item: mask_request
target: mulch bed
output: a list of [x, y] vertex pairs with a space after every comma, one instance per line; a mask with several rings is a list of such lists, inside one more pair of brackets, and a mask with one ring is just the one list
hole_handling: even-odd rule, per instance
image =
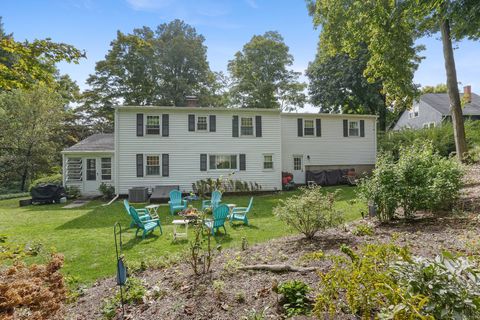
[[[468, 255], [477, 254], [480, 247], [480, 221], [477, 208], [480, 208], [480, 167], [471, 167], [469, 172], [467, 184], [463, 191], [461, 213], [445, 215], [438, 214], [421, 213], [413, 220], [399, 220], [385, 224], [380, 224], [373, 220], [368, 220], [374, 227], [374, 236], [357, 236], [352, 233], [356, 225], [367, 221], [357, 221], [347, 226], [328, 230], [318, 234], [315, 239], [308, 241], [300, 236], [282, 238], [249, 247], [245, 250], [225, 250], [215, 256], [211, 273], [200, 277], [194, 276], [187, 262], [181, 262], [169, 268], [145, 271], [135, 275], [144, 280], [149, 292], [143, 304], [135, 306], [126, 306], [126, 319], [241, 319], [253, 310], [260, 312], [265, 310], [266, 319], [283, 319], [282, 312], [278, 305], [278, 295], [271, 289], [279, 283], [293, 279], [302, 280], [314, 289], [318, 287], [319, 278], [316, 272], [297, 273], [293, 272], [280, 274], [263, 271], [237, 271], [234, 266], [264, 263], [269, 264], [286, 264], [308, 267], [313, 266], [318, 268], [320, 272], [329, 270], [328, 260], [306, 261], [301, 258], [307, 253], [321, 250], [326, 253], [338, 254], [340, 245], [346, 244], [354, 248], [366, 243], [393, 242], [399, 245], [408, 245], [413, 254], [426, 257], [432, 257], [443, 251], [460, 252]], [[93, 319], [102, 318], [101, 309], [104, 299], [117, 293], [114, 278], [99, 281], [84, 294], [76, 303], [69, 306], [67, 319]], [[155, 298], [154, 291], [162, 293]], [[307, 319], [307, 317], [298, 317], [294, 319]]]

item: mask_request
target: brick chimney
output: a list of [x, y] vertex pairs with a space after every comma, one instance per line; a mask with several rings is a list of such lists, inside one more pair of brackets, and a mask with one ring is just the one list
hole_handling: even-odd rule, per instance
[[186, 107], [197, 107], [198, 100], [197, 96], [193, 96], [193, 95], [191, 96], [186, 96], [185, 99], [186, 103]]
[[471, 87], [469, 84], [468, 86], [464, 86], [463, 97], [463, 101], [464, 99], [465, 103], [471, 103]]

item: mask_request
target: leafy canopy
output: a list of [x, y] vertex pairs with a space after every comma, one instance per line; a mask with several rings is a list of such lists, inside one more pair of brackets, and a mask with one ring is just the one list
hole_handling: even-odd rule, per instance
[[256, 35], [243, 47], [242, 51], [237, 52], [234, 59], [229, 61], [228, 69], [233, 82], [230, 92], [233, 104], [243, 107], [256, 108], [269, 108], [292, 109], [298, 107], [303, 107], [306, 98], [303, 91], [307, 85], [298, 81], [299, 73], [287, 68], [293, 65], [293, 57], [289, 52], [289, 48], [284, 42], [283, 38], [278, 32], [270, 31], [262, 35]]

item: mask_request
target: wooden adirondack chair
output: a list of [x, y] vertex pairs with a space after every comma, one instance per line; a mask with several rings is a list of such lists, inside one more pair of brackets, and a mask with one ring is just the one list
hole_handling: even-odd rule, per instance
[[182, 200], [182, 193], [177, 190], [173, 190], [169, 192], [170, 199], [169, 203], [171, 216], [172, 214], [173, 216], [176, 212], [181, 211], [187, 208], [187, 202], [186, 200]]
[[[144, 208], [143, 208], [136, 209], [136, 210], [140, 219], [143, 220], [147, 220], [151, 219], [151, 216], [149, 214], [148, 210]], [[130, 212], [130, 207], [131, 207], [128, 200], [126, 199], [124, 199], [124, 205], [127, 212], [131, 219], [130, 228], [131, 228], [135, 226], [135, 222]]]
[[248, 207], [237, 207], [233, 208], [229, 218], [230, 222], [231, 225], [233, 221], [242, 221], [245, 225], [249, 224], [247, 216], [252, 207], [253, 201], [253, 197], [251, 197], [249, 203]]
[[213, 219], [204, 220], [204, 225], [208, 228], [212, 235], [215, 235], [215, 232], [221, 227], [223, 227], [226, 235], [226, 233], [225, 222], [228, 217], [230, 211], [227, 205], [223, 204], [216, 207], [213, 212]]
[[211, 208], [213, 212], [217, 206], [218, 207], [221, 201], [222, 194], [220, 191], [216, 190], [214, 190], [211, 195], [211, 199], [209, 200], [203, 200], [202, 203], [202, 210], [204, 210], [208, 208]]
[[135, 225], [137, 229], [135, 235], [136, 237], [141, 229], [143, 231], [142, 235], [142, 239], [145, 239], [145, 237], [149, 232], [153, 232], [156, 227], [159, 227], [161, 235], [163, 232], [161, 227], [160, 220], [158, 219], [141, 220], [136, 209], [132, 207], [131, 206], [129, 210], [131, 215], [135, 222]]

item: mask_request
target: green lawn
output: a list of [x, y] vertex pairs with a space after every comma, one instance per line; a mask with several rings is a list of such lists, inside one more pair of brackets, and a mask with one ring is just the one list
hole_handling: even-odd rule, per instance
[[[22, 244], [41, 243], [45, 253], [53, 249], [65, 255], [65, 273], [79, 278], [81, 282], [88, 284], [101, 277], [114, 275], [115, 269], [115, 252], [113, 236], [113, 226], [116, 221], [120, 222], [124, 228], [128, 227], [130, 221], [120, 200], [109, 206], [102, 206], [102, 201], [92, 201], [86, 206], [75, 209], [63, 209], [61, 205], [49, 205], [18, 207], [18, 199], [0, 201], [0, 234], [6, 234], [10, 241]], [[251, 244], [294, 233], [285, 224], [272, 215], [272, 209], [280, 199], [290, 196], [296, 192], [283, 192], [275, 195], [255, 196], [253, 209], [249, 217], [251, 226], [245, 227], [241, 225], [231, 227], [227, 225], [227, 236], [219, 235], [214, 239], [224, 247], [240, 247], [242, 237], [246, 237]], [[188, 247], [188, 243], [184, 241], [176, 243], [172, 242], [172, 217], [168, 212], [168, 207], [162, 205], [159, 210], [164, 235], [160, 236], [158, 230], [144, 240], [140, 237], [135, 238], [133, 229], [128, 229], [124, 234], [124, 251], [127, 261], [137, 263], [150, 260], [161, 259], [167, 255], [180, 252]], [[357, 219], [365, 208], [360, 204], [353, 204], [348, 201], [354, 198], [354, 187], [342, 187], [339, 196], [338, 208], [345, 212], [346, 220]], [[247, 206], [248, 196], [225, 196], [223, 203], [234, 203], [240, 206]], [[329, 187], [323, 189], [331, 191], [338, 187]], [[190, 229], [189, 236], [193, 235]], [[199, 206], [198, 201], [195, 206]]]

